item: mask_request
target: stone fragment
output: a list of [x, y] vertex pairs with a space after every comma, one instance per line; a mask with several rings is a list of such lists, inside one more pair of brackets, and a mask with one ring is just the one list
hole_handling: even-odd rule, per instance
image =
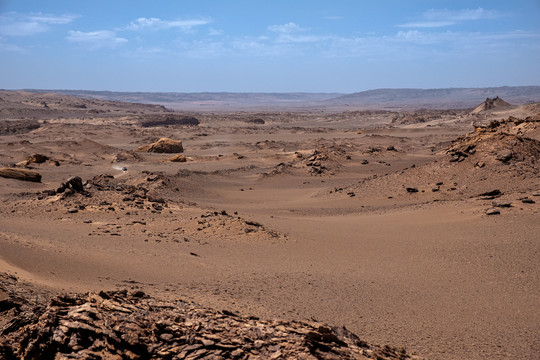
[[499, 162], [500, 161], [504, 163], [508, 163], [512, 158], [513, 156], [513, 154], [512, 150], [508, 149], [503, 149], [497, 153], [496, 158]]
[[490, 200], [500, 196], [504, 194], [500, 191], [501, 190], [495, 189], [490, 191], [482, 193], [477, 196], [481, 197], [484, 200]]
[[492, 203], [493, 207], [497, 207], [506, 208], [512, 207], [512, 203], [508, 201], [493, 201]]

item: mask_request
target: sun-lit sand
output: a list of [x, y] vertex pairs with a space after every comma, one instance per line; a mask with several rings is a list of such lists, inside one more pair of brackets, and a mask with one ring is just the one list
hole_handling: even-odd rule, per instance
[[[137, 290], [168, 302], [181, 297], [208, 307], [266, 319], [313, 321], [345, 327], [369, 343], [390, 345], [429, 359], [534, 359], [540, 352], [539, 334], [540, 168], [540, 110], [538, 104], [470, 110], [410, 112], [256, 112], [180, 114], [198, 119], [199, 125], [141, 125], [142, 120], [171, 112], [157, 105], [126, 104], [53, 95], [2, 92], [3, 119], [34, 119], [34, 128], [25, 128], [30, 122], [3, 121], [0, 136], [0, 167], [30, 170], [41, 174], [41, 183], [0, 177], [0, 270], [48, 294], [124, 289]], [[163, 138], [182, 141], [184, 160], [168, 161], [174, 153], [148, 152], [140, 148]], [[28, 158], [38, 154], [46, 156], [39, 163]], [[489, 125], [492, 119], [502, 120], [501, 124]]]

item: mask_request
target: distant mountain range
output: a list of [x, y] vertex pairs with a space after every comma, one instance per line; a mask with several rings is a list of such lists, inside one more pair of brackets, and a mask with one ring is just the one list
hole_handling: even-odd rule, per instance
[[350, 94], [334, 93], [260, 93], [214, 92], [187, 93], [171, 92], [120, 92], [76, 90], [46, 90], [26, 89], [25, 91], [42, 93], [51, 92], [90, 99], [107, 100], [140, 103], [159, 104], [175, 110], [196, 111], [248, 111], [277, 109], [284, 110], [311, 110], [332, 111], [374, 109], [417, 109], [421, 108], [438, 109], [458, 109], [473, 108], [486, 99], [498, 97], [512, 104], [516, 105], [534, 102], [540, 102], [540, 86], [506, 86], [502, 87], [470, 88], [416, 89], [380, 89], [364, 91]]

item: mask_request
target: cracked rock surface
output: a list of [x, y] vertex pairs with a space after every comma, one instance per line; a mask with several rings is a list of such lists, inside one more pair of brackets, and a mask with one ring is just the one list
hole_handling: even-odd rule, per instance
[[125, 290], [94, 293], [56, 296], [51, 298], [30, 296], [28, 289], [21, 295], [17, 295], [17, 279], [8, 275], [3, 275], [3, 286], [0, 311], [5, 318], [0, 329], [0, 358], [7, 359], [228, 359], [411, 359], [405, 350], [369, 345], [343, 327], [332, 327], [324, 324], [274, 320], [263, 320], [256, 317], [243, 317], [226, 310], [211, 310], [183, 300], [164, 301], [151, 297], [140, 291], [129, 292]]

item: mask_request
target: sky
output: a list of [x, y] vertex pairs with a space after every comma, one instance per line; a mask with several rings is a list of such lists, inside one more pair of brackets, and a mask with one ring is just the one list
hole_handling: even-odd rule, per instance
[[540, 85], [540, 0], [443, 1], [433, 0], [194, 0], [145, 1], [129, 0], [46, 0], [0, 0], [0, 89], [66, 89], [130, 91], [194, 92], [333, 92], [348, 93], [381, 88], [435, 88]]

